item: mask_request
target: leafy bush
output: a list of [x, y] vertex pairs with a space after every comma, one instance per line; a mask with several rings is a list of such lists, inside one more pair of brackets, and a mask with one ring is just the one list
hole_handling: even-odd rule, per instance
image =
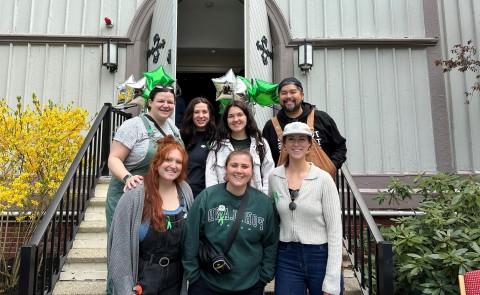
[[[18, 102], [15, 109], [10, 108], [4, 99], [0, 100], [0, 246], [0, 293], [5, 289], [15, 285], [18, 275], [19, 260], [18, 251], [13, 255], [16, 249], [29, 240], [37, 224], [62, 181], [84, 139], [82, 132], [88, 127], [86, 111], [77, 107], [69, 106], [65, 107], [51, 103], [42, 106], [37, 97], [33, 94], [31, 106], [22, 107], [21, 98], [17, 98]], [[12, 215], [18, 221], [12, 226]], [[17, 245], [12, 247], [12, 239]]]
[[436, 60], [435, 64], [442, 67], [444, 73], [449, 72], [454, 69], [455, 69], [461, 72], [471, 72], [475, 74], [475, 80], [469, 90], [465, 92], [467, 98], [466, 103], [469, 104], [470, 102], [469, 97], [473, 96], [475, 92], [480, 92], [480, 74], [477, 73], [480, 72], [480, 61], [477, 54], [477, 49], [473, 44], [472, 40], [469, 40], [466, 45], [460, 44], [454, 45], [450, 52], [452, 56], [448, 59], [444, 60]]
[[397, 218], [394, 226], [383, 229], [384, 237], [393, 243], [394, 253], [396, 294], [459, 294], [457, 275], [473, 269], [480, 269], [480, 184], [478, 180], [472, 177], [462, 177], [451, 175], [439, 174], [431, 177], [420, 176], [415, 179], [412, 186], [395, 181], [386, 193], [380, 194], [378, 201], [398, 202], [418, 194], [423, 198], [418, 209], [422, 213], [415, 216]]

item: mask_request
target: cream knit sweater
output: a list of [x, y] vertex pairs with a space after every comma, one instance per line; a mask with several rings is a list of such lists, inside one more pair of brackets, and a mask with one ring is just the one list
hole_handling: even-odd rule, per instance
[[328, 257], [326, 269], [326, 275], [323, 283], [322, 290], [332, 294], [340, 294], [340, 281], [342, 257], [342, 239], [341, 210], [339, 196], [334, 182], [329, 174], [312, 164], [310, 170], [304, 180], [299, 192], [299, 195], [295, 201], [296, 205], [296, 210], [292, 211], [288, 208], [291, 200], [288, 188], [288, 183], [285, 174], [285, 168], [283, 165], [274, 169], [269, 179], [269, 195], [275, 199], [276, 205], [280, 218], [280, 241], [285, 242], [298, 242], [304, 244], [311, 244], [316, 245], [328, 243]]

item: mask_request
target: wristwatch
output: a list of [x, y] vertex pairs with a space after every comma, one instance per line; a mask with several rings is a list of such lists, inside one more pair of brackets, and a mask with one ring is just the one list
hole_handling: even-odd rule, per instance
[[133, 175], [129, 173], [125, 175], [122, 179], [122, 180], [124, 184], [128, 181], [127, 180]]

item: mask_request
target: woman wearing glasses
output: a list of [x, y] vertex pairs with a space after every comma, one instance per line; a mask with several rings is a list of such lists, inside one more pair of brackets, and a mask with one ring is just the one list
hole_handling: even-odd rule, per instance
[[183, 270], [181, 262], [181, 252], [185, 218], [193, 200], [191, 189], [185, 181], [187, 168], [187, 154], [183, 147], [170, 135], [158, 141], [158, 148], [156, 153], [145, 177], [145, 181], [134, 188], [125, 192], [119, 202], [114, 215], [108, 241], [108, 269], [114, 288], [114, 294], [132, 294], [134, 286], [138, 285], [142, 287], [144, 295], [153, 294], [179, 295], [182, 288]]
[[189, 155], [188, 168], [188, 179], [187, 181], [192, 189], [195, 198], [205, 187], [205, 175], [206, 161], [209, 151], [209, 147], [214, 139], [215, 137], [215, 119], [212, 105], [210, 103], [205, 97], [195, 97], [188, 105], [185, 112], [181, 132], [185, 147]]
[[266, 194], [268, 191], [268, 178], [274, 167], [274, 164], [270, 148], [266, 140], [262, 136], [251, 113], [248, 108], [247, 104], [239, 100], [233, 100], [225, 109], [222, 119], [222, 123], [217, 133], [216, 141], [208, 155], [205, 173], [206, 187], [225, 182], [225, 176], [226, 158], [233, 150], [248, 150], [253, 157], [254, 165], [251, 185]]
[[[187, 220], [184, 254], [182, 260], [185, 270], [185, 276], [189, 283], [189, 295], [213, 295], [226, 294], [249, 295], [263, 295], [265, 284], [272, 280], [274, 273], [278, 239], [278, 224], [272, 200], [266, 195], [249, 185], [253, 172], [253, 158], [248, 150], [232, 151], [225, 159], [225, 183], [208, 187], [195, 199]], [[214, 269], [210, 268], [211, 263], [201, 264], [199, 257], [199, 239], [206, 239], [216, 250], [224, 253], [225, 259], [216, 260]], [[227, 267], [226, 260], [230, 262], [231, 267]]]
[[288, 157], [285, 164], [274, 169], [269, 179], [269, 195], [275, 200], [280, 219], [280, 233], [275, 281], [275, 295], [306, 294], [307, 289], [311, 295], [342, 294], [341, 272], [342, 256], [342, 235], [340, 202], [334, 181], [329, 174], [306, 160], [306, 154], [312, 143], [312, 132], [306, 123], [294, 122], [285, 126], [282, 139], [288, 153]]

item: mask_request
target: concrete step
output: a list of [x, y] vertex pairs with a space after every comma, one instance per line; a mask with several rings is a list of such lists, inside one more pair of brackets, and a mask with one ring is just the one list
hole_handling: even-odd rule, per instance
[[104, 208], [106, 204], [106, 198], [95, 197], [90, 200], [90, 206], [88, 207], [102, 207]]
[[102, 180], [96, 185], [95, 190], [94, 198], [101, 198], [105, 199], [106, 197], [109, 185], [109, 181], [107, 182], [103, 182], [106, 180]]
[[107, 234], [105, 233], [78, 233], [76, 236], [75, 240], [74, 240], [72, 248], [75, 249], [106, 249], [107, 245]]
[[85, 220], [83, 221], [104, 222], [105, 222], [105, 206], [89, 206], [86, 211], [85, 214]]
[[89, 210], [93, 208], [88, 208], [86, 212], [85, 213], [85, 220], [83, 221], [105, 221], [105, 211], [97, 211]]
[[105, 219], [101, 221], [100, 220], [90, 221], [83, 221], [79, 229], [79, 233], [105, 233], [106, 231], [106, 223]]
[[53, 292], [53, 295], [70, 295], [74, 294], [81, 295], [105, 295], [106, 285], [106, 280], [101, 280], [97, 281], [58, 281]]
[[107, 250], [104, 248], [77, 248], [70, 251], [67, 259], [67, 263], [107, 263]]
[[89, 262], [91, 263], [66, 263], [63, 268], [60, 274], [60, 281], [83, 281], [102, 280], [106, 280], [107, 276], [107, 267], [106, 263], [95, 263]]

